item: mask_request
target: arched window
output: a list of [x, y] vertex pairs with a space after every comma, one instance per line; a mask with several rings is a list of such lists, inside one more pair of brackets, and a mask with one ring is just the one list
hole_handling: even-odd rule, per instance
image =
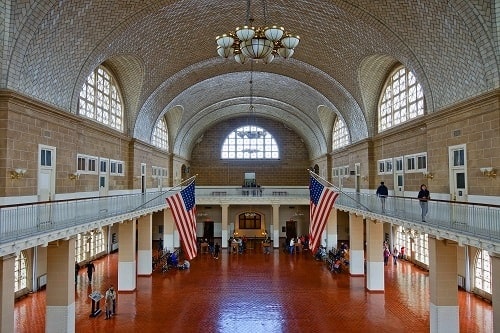
[[347, 127], [345, 123], [341, 118], [337, 117], [334, 124], [333, 131], [333, 137], [332, 148], [333, 150], [338, 149], [345, 146], [349, 144], [349, 135], [347, 129]]
[[116, 82], [111, 75], [103, 66], [99, 66], [95, 71], [90, 74], [80, 93], [79, 104], [79, 114], [117, 130], [123, 131], [123, 111], [121, 97]]
[[168, 150], [168, 132], [166, 122], [164, 118], [162, 117], [156, 124], [153, 130], [152, 139], [152, 144], [157, 147], [164, 150]]
[[478, 289], [491, 294], [492, 290], [491, 289], [491, 268], [490, 257], [488, 251], [482, 250], [483, 251], [478, 251], [478, 253], [475, 265], [475, 287]]
[[15, 292], [19, 291], [27, 287], [27, 271], [26, 258], [23, 251], [21, 251], [17, 257], [16, 255], [15, 264], [15, 281], [14, 279], [15, 285]]
[[277, 143], [270, 133], [260, 127], [247, 125], [239, 128], [231, 132], [226, 138], [222, 146], [221, 157], [223, 159], [279, 159], [279, 151]]
[[390, 128], [401, 124], [411, 119], [415, 118], [424, 114], [424, 98], [421, 86], [414, 75], [410, 71], [404, 67], [398, 67], [390, 76], [385, 85], [379, 106], [378, 117], [378, 130], [381, 132]]

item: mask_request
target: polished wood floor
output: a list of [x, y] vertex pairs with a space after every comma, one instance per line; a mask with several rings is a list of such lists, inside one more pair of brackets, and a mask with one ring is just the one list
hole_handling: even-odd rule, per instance
[[[429, 284], [428, 273], [407, 262], [385, 267], [385, 293], [372, 293], [365, 291], [365, 277], [352, 277], [345, 273], [337, 274], [330, 272], [322, 262], [315, 261], [309, 253], [291, 255], [275, 249], [270, 255], [249, 252], [242, 255], [229, 254], [224, 249], [219, 260], [203, 253], [194, 259], [189, 270], [172, 270], [165, 273], [155, 272], [150, 276], [137, 278], [137, 288], [135, 292], [119, 293], [117, 299], [117, 314], [108, 321], [103, 313], [95, 318], [90, 318], [91, 302], [88, 296], [92, 290], [105, 291], [110, 284], [117, 285], [117, 254], [112, 254], [95, 261], [96, 271], [94, 282], [89, 284], [82, 269], [75, 289], [76, 305], [76, 332], [235, 332], [288, 332], [412, 332], [429, 332]], [[492, 322], [493, 312], [492, 305], [469, 293], [459, 291], [460, 332], [493, 332]], [[17, 301], [15, 305], [16, 332], [36, 333], [45, 331], [45, 291], [39, 291]]]

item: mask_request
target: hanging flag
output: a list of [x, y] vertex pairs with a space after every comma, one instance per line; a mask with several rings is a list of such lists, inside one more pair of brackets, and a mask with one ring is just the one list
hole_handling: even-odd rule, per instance
[[311, 174], [310, 179], [310, 234], [309, 247], [314, 255], [320, 244], [321, 237], [324, 230], [333, 205], [339, 195], [340, 194], [324, 186]]
[[189, 185], [174, 195], [166, 198], [168, 204], [171, 209], [180, 237], [183, 247], [185, 253], [186, 259], [190, 260], [197, 256], [196, 222], [195, 190], [195, 181], [193, 180]]

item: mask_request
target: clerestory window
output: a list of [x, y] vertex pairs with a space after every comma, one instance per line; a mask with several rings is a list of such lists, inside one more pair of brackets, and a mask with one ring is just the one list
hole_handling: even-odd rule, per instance
[[345, 146], [349, 144], [349, 135], [346, 124], [345, 123], [341, 118], [337, 117], [334, 124], [333, 133], [333, 139], [332, 148], [333, 150], [338, 149]]
[[159, 148], [167, 151], [168, 149], [168, 132], [166, 122], [164, 118], [162, 117], [157, 123], [153, 129], [152, 140], [151, 140], [153, 145]]
[[260, 127], [251, 125], [247, 125], [239, 128], [231, 132], [226, 138], [222, 146], [221, 153], [221, 159], [279, 159], [279, 150], [278, 145], [272, 135], [264, 129]]
[[117, 83], [111, 74], [102, 66], [98, 66], [88, 77], [81, 90], [79, 100], [79, 114], [117, 130], [123, 131], [123, 110], [121, 98]]
[[410, 71], [404, 67], [400, 67], [391, 74], [384, 87], [379, 105], [378, 116], [378, 128], [379, 132], [383, 131], [403, 123], [424, 114], [424, 97], [421, 85]]

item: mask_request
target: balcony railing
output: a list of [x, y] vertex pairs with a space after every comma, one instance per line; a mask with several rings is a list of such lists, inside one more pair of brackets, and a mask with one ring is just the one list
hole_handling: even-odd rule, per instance
[[[46, 235], [96, 222], [103, 226], [133, 218], [166, 208], [166, 197], [174, 193], [176, 189], [168, 191], [101, 197], [0, 206], [0, 255], [5, 254], [5, 244], [35, 238], [40, 235]], [[500, 247], [500, 206], [437, 200], [429, 200], [429, 211], [425, 222], [421, 222], [419, 201], [415, 198], [397, 197], [386, 197], [386, 211], [382, 215], [380, 200], [374, 194], [344, 193], [336, 200], [336, 206], [343, 210], [362, 213], [380, 220], [400, 221], [403, 226], [406, 221], [415, 225], [427, 226], [465, 236], [472, 236], [476, 239]], [[269, 204], [273, 199], [285, 202], [299, 198], [306, 204], [309, 198], [308, 187], [272, 187], [252, 188], [230, 187], [196, 187], [197, 203], [222, 197], [229, 202], [251, 197], [256, 200], [255, 204]]]

